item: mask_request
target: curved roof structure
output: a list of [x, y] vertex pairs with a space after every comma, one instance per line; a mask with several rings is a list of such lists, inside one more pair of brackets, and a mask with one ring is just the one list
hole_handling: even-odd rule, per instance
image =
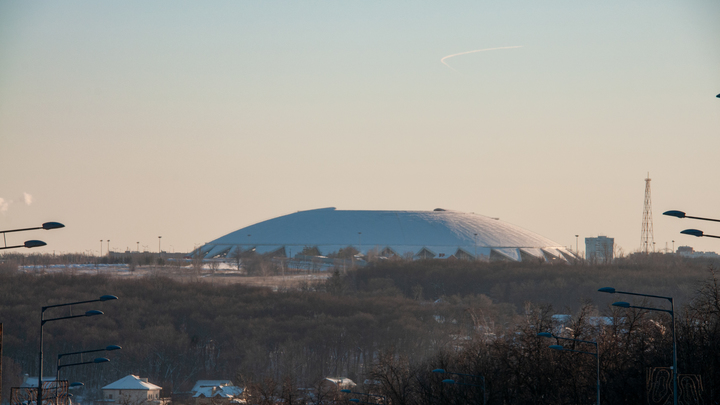
[[566, 260], [575, 256], [564, 247], [542, 236], [505, 222], [477, 214], [438, 209], [431, 211], [358, 211], [325, 208], [298, 212], [257, 223], [228, 234], [203, 245], [199, 250], [205, 258], [230, 256], [239, 250], [246, 251], [254, 249], [258, 254], [274, 253], [291, 257], [307, 247], [316, 247], [323, 256], [350, 246], [364, 254], [373, 249], [383, 256], [398, 255], [419, 258], [445, 258], [454, 257], [465, 258], [522, 260], [528, 258]]

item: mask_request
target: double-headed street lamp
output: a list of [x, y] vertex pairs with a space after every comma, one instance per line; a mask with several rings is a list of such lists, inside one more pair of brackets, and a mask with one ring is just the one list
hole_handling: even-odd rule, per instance
[[[686, 213], [682, 211], [675, 210], [671, 210], [663, 213], [663, 215], [671, 216], [679, 218], [688, 218], [707, 221], [716, 222], [720, 222], [720, 219], [716, 219], [701, 217], [692, 216], [686, 215]], [[681, 234], [685, 234], [694, 236], [699, 237], [703, 237], [720, 238], [720, 236], [705, 234], [702, 230], [694, 229], [687, 229], [680, 232]]]
[[474, 384], [457, 381], [453, 379], [445, 379], [441, 381], [444, 383], [458, 385], [477, 387], [482, 388], [483, 402], [484, 405], [486, 401], [486, 388], [485, 377], [481, 375], [475, 375], [460, 373], [453, 372], [449, 372], [443, 369], [435, 369], [431, 371], [434, 373], [457, 375], [463, 377], [468, 377], [481, 380], [481, 385]]
[[595, 352], [582, 351], [578, 350], [564, 348], [562, 345], [550, 345], [549, 348], [556, 350], [587, 354], [591, 355], [596, 357], [596, 368], [597, 372], [596, 385], [596, 397], [597, 405], [600, 405], [600, 369], [599, 350], [599, 346], [597, 342], [563, 337], [557, 336], [549, 332], [542, 332], [537, 334], [538, 337], [552, 338], [565, 340], [583, 343], [591, 344], [595, 346]]
[[[55, 398], [57, 403], [58, 399], [57, 391], [60, 381], [59, 373], [61, 368], [83, 365], [88, 364], [98, 364], [103, 363], [111, 361], [106, 358], [96, 358], [92, 361], [80, 362], [68, 364], [60, 365], [59, 363], [61, 357], [71, 355], [104, 351], [109, 351], [121, 349], [121, 347], [113, 345], [102, 349], [84, 351], [69, 353], [59, 354], [56, 369]], [[76, 386], [83, 383], [72, 383]], [[69, 386], [73, 386], [72, 384]]]
[[628, 309], [629, 308], [642, 309], [652, 311], [656, 311], [669, 313], [671, 315], [673, 348], [672, 353], [672, 358], [673, 364], [672, 368], [673, 392], [673, 404], [678, 405], [678, 380], [677, 357], [676, 331], [674, 313], [674, 302], [672, 297], [659, 296], [655, 295], [643, 294], [630, 292], [618, 291], [611, 287], [605, 287], [598, 290], [600, 292], [615, 294], [619, 294], [639, 296], [653, 298], [665, 299], [669, 301], [671, 306], [671, 310], [657, 308], [634, 306], [626, 302], [616, 302], [612, 304], [614, 306]]
[[48, 230], [62, 228], [65, 226], [58, 222], [45, 222], [41, 226], [37, 227], [26, 228], [0, 231], [3, 235], [4, 246], [0, 247], [0, 250], [25, 247], [26, 248], [32, 248], [36, 247], [45, 246], [46, 244], [45, 242], [38, 240], [30, 240], [26, 241], [21, 245], [7, 246], [7, 243], [5, 234], [8, 233], [35, 230], [41, 229]]
[[109, 345], [102, 349], [88, 350], [75, 352], [58, 354], [56, 370], [56, 378], [59, 382], [59, 370], [64, 367], [75, 366], [86, 364], [94, 364], [103, 363], [111, 360], [104, 358], [97, 358], [92, 361], [75, 363], [60, 365], [60, 359], [65, 356], [98, 352], [109, 351], [121, 350], [123, 347], [116, 345]]
[[41, 314], [40, 336], [39, 353], [38, 391], [36, 405], [43, 405], [42, 401], [43, 367], [43, 330], [44, 324], [48, 322], [69, 319], [91, 316], [103, 315], [103, 311], [94, 310], [90, 310], [81, 315], [74, 315], [62, 317], [47, 319], [44, 318], [44, 312], [48, 309], [58, 307], [68, 306], [96, 302], [101, 302], [118, 299], [118, 297], [113, 295], [102, 295], [99, 299], [82, 301], [70, 303], [51, 305], [42, 307]]

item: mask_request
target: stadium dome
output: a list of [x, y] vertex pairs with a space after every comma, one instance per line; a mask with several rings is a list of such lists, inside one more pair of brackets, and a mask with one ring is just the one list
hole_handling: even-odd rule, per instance
[[321, 255], [327, 255], [351, 246], [365, 256], [371, 251], [386, 257], [394, 256], [422, 258], [500, 259], [518, 261], [531, 259], [556, 260], [568, 260], [576, 257], [571, 252], [559, 244], [532, 232], [496, 219], [476, 214], [440, 209], [432, 211], [359, 211], [325, 208], [298, 212], [257, 223], [228, 234], [204, 245], [197, 250], [204, 258], [231, 257], [238, 252], [254, 251], [259, 254], [269, 254], [290, 257], [301, 252], [306, 247], [317, 248]]

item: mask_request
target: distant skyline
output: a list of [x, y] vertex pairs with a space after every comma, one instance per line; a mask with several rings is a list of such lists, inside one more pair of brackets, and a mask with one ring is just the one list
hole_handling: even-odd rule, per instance
[[0, 230], [34, 226], [50, 220], [65, 223], [65, 229], [8, 236], [8, 244], [41, 238], [49, 245], [21, 253], [100, 252], [100, 240], [110, 240], [112, 249], [156, 248], [161, 235], [163, 250], [186, 251], [245, 226], [295, 211], [332, 206], [349, 210], [431, 210], [439, 207], [497, 217], [570, 247], [590, 236], [610, 236], [627, 254], [640, 248], [645, 176], [650, 172], [656, 249], [688, 245], [703, 251], [720, 251], [718, 240], [680, 235], [688, 227], [720, 235], [720, 224], [664, 217], [661, 212], [673, 209], [704, 217], [720, 218], [720, 98], [720, 2], [714, 0], [573, 2], [565, 1], [331, 2], [174, 2], [0, 1]]

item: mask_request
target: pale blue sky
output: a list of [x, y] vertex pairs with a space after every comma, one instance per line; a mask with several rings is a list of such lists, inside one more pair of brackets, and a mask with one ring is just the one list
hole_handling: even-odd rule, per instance
[[[135, 248], [137, 240], [155, 250], [159, 234], [167, 250], [185, 251], [254, 222], [299, 210], [333, 206], [343, 209], [453, 209], [495, 216], [574, 248], [575, 236], [611, 235], [627, 253], [639, 248], [645, 175], [649, 171], [652, 178], [656, 242], [720, 251], [719, 242], [680, 235], [679, 230], [696, 227], [720, 235], [720, 226], [662, 217], [662, 211], [679, 208], [696, 215], [720, 217], [720, 98], [720, 1], [579, 1], [307, 2], [184, 2], [0, 1], [0, 167], [0, 229], [30, 226], [50, 219], [66, 223], [67, 229], [29, 236], [45, 239], [50, 245], [35, 251], [99, 251], [99, 239], [110, 239], [113, 249]], [[461, 55], [447, 60], [456, 72], [439, 62], [443, 56], [472, 50], [507, 46], [523, 47]], [[23, 201], [24, 192], [33, 197], [30, 206]]]

